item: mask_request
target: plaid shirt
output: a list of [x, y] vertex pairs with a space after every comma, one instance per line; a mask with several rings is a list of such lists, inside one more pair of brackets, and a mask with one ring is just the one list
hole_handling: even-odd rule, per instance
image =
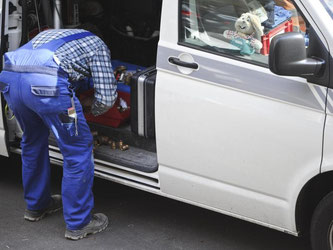
[[[71, 41], [65, 44], [56, 50], [55, 55], [59, 59], [61, 68], [69, 74], [69, 80], [74, 81], [78, 81], [91, 76], [94, 85], [95, 93], [95, 100], [107, 106], [111, 107], [116, 100], [117, 96], [116, 88], [117, 89], [116, 81], [112, 69], [110, 52], [108, 48], [102, 40], [96, 36], [89, 36], [80, 39]], [[56, 30], [47, 30], [38, 34], [35, 38], [32, 39], [32, 44], [34, 48], [36, 48], [52, 40], [57, 39], [77, 33], [85, 32], [85, 30], [79, 29], [68, 29]]]

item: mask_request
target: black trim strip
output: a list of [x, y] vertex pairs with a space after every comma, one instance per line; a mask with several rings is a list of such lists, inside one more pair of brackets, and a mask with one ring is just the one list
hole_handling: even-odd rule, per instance
[[[3, 57], [4, 53], [8, 50], [8, 35], [5, 35], [5, 24], [6, 18], [5, 20], [6, 14], [6, 4], [7, 0], [3, 0], [2, 2], [2, 6], [1, 27], [0, 54], [0, 71], [2, 71], [3, 67]], [[8, 153], [9, 157], [11, 153], [9, 149], [9, 141], [8, 126], [5, 114], [5, 108], [6, 102], [2, 93], [1, 94], [2, 114], [3, 122], [5, 133], [5, 139], [6, 149]]]
[[21, 1], [22, 7], [22, 24], [20, 46], [21, 46], [28, 42], [28, 36], [29, 38], [28, 31], [28, 26], [27, 21], [28, 11], [27, 0], [23, 0]]
[[5, 37], [5, 26], [6, 8], [6, 4], [7, 0], [3, 0], [2, 5], [2, 9], [1, 14], [2, 12], [1, 21], [1, 38], [0, 55], [0, 70], [4, 69], [3, 68], [3, 56], [6, 51], [7, 51], [6, 46], [7, 39]]
[[178, 3], [178, 21], [177, 19], [178, 23], [178, 43], [179, 45], [179, 41], [182, 36], [182, 4], [184, 0], [179, 0]]

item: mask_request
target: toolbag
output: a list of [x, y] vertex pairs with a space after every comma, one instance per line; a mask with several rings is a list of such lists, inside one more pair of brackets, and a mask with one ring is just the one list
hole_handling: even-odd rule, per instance
[[[116, 128], [122, 125], [127, 123], [130, 118], [130, 95], [131, 91], [129, 86], [126, 84], [130, 84], [130, 79], [136, 72], [144, 70], [146, 68], [136, 65], [127, 63], [122, 61], [116, 60], [112, 60], [112, 64], [117, 82], [117, 89], [118, 97], [114, 105], [110, 110], [103, 114], [99, 116], [94, 116], [88, 112], [86, 112], [85, 117], [88, 122], [95, 123]], [[77, 83], [80, 93], [79, 93], [81, 104], [90, 101], [88, 100], [94, 97], [93, 82], [89, 81], [88, 85], [80, 82]], [[124, 68], [120, 73], [118, 70], [119, 68]]]
[[[113, 107], [103, 114], [95, 117], [88, 111], [85, 115], [87, 122], [95, 123], [107, 126], [115, 127], [116, 128], [127, 122], [130, 118], [130, 93], [124, 84], [118, 84], [117, 93], [118, 91], [118, 97]], [[81, 93], [79, 98], [82, 105], [88, 98], [93, 98], [95, 90], [91, 89], [87, 91], [82, 93]], [[123, 103], [125, 103], [125, 108]]]
[[156, 74], [156, 70], [155, 65], [154, 67], [150, 67], [133, 75], [131, 82], [131, 126], [132, 132], [139, 135], [148, 138], [155, 138], [155, 90]]

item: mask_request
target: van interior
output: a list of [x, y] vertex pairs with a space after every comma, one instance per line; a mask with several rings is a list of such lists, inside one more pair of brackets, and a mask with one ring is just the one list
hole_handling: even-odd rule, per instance
[[[27, 42], [41, 31], [51, 28], [82, 28], [90, 31], [101, 37], [110, 50], [112, 60], [116, 62], [117, 67], [126, 66], [132, 70], [130, 76], [156, 64], [157, 47], [159, 36], [162, 0], [142, 0], [138, 1], [126, 0], [119, 1], [113, 0], [72, 0], [60, 1], [41, 0], [37, 1], [16, 1], [22, 5], [22, 34], [21, 45]], [[99, 122], [91, 122], [87, 120], [95, 139], [94, 157], [99, 160], [146, 173], [156, 172], [158, 167], [157, 161], [155, 136], [143, 136], [133, 131], [133, 122], [130, 115], [119, 124], [112, 126]], [[15, 137], [9, 139], [10, 143], [18, 145], [20, 134], [16, 133]], [[117, 147], [120, 141], [128, 146], [128, 150], [121, 150]], [[51, 135], [49, 141], [50, 146], [57, 147], [55, 138]], [[130, 80], [122, 86], [127, 88], [130, 96]], [[102, 143], [100, 137], [108, 137], [109, 143]], [[117, 106], [116, 112], [121, 116], [122, 108]], [[126, 109], [131, 109], [130, 103], [125, 103]], [[111, 141], [116, 142], [116, 149], [112, 145]], [[154, 117], [154, 114], [145, 114], [145, 116]], [[149, 101], [154, 105], [154, 99]], [[78, 93], [79, 98], [82, 93]]]

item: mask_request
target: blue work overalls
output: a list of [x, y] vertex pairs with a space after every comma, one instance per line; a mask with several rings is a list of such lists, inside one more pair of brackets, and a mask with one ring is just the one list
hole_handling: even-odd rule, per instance
[[46, 208], [50, 203], [51, 196], [50, 191], [50, 169], [48, 145], [49, 129], [55, 135], [59, 147], [64, 158], [62, 186], [63, 211], [67, 229], [74, 230], [80, 229], [91, 221], [91, 210], [94, 204], [92, 191], [94, 168], [92, 152], [93, 144], [92, 135], [84, 117], [81, 105], [71, 88], [67, 73], [63, 71], [55, 61], [54, 56], [55, 51], [66, 42], [92, 35], [94, 34], [87, 32], [83, 32], [49, 42], [35, 49], [30, 42], [13, 52], [6, 53], [4, 70], [0, 73], [0, 89], [24, 132], [21, 143], [22, 151], [22, 169], [24, 196], [28, 210], [40, 210]]

